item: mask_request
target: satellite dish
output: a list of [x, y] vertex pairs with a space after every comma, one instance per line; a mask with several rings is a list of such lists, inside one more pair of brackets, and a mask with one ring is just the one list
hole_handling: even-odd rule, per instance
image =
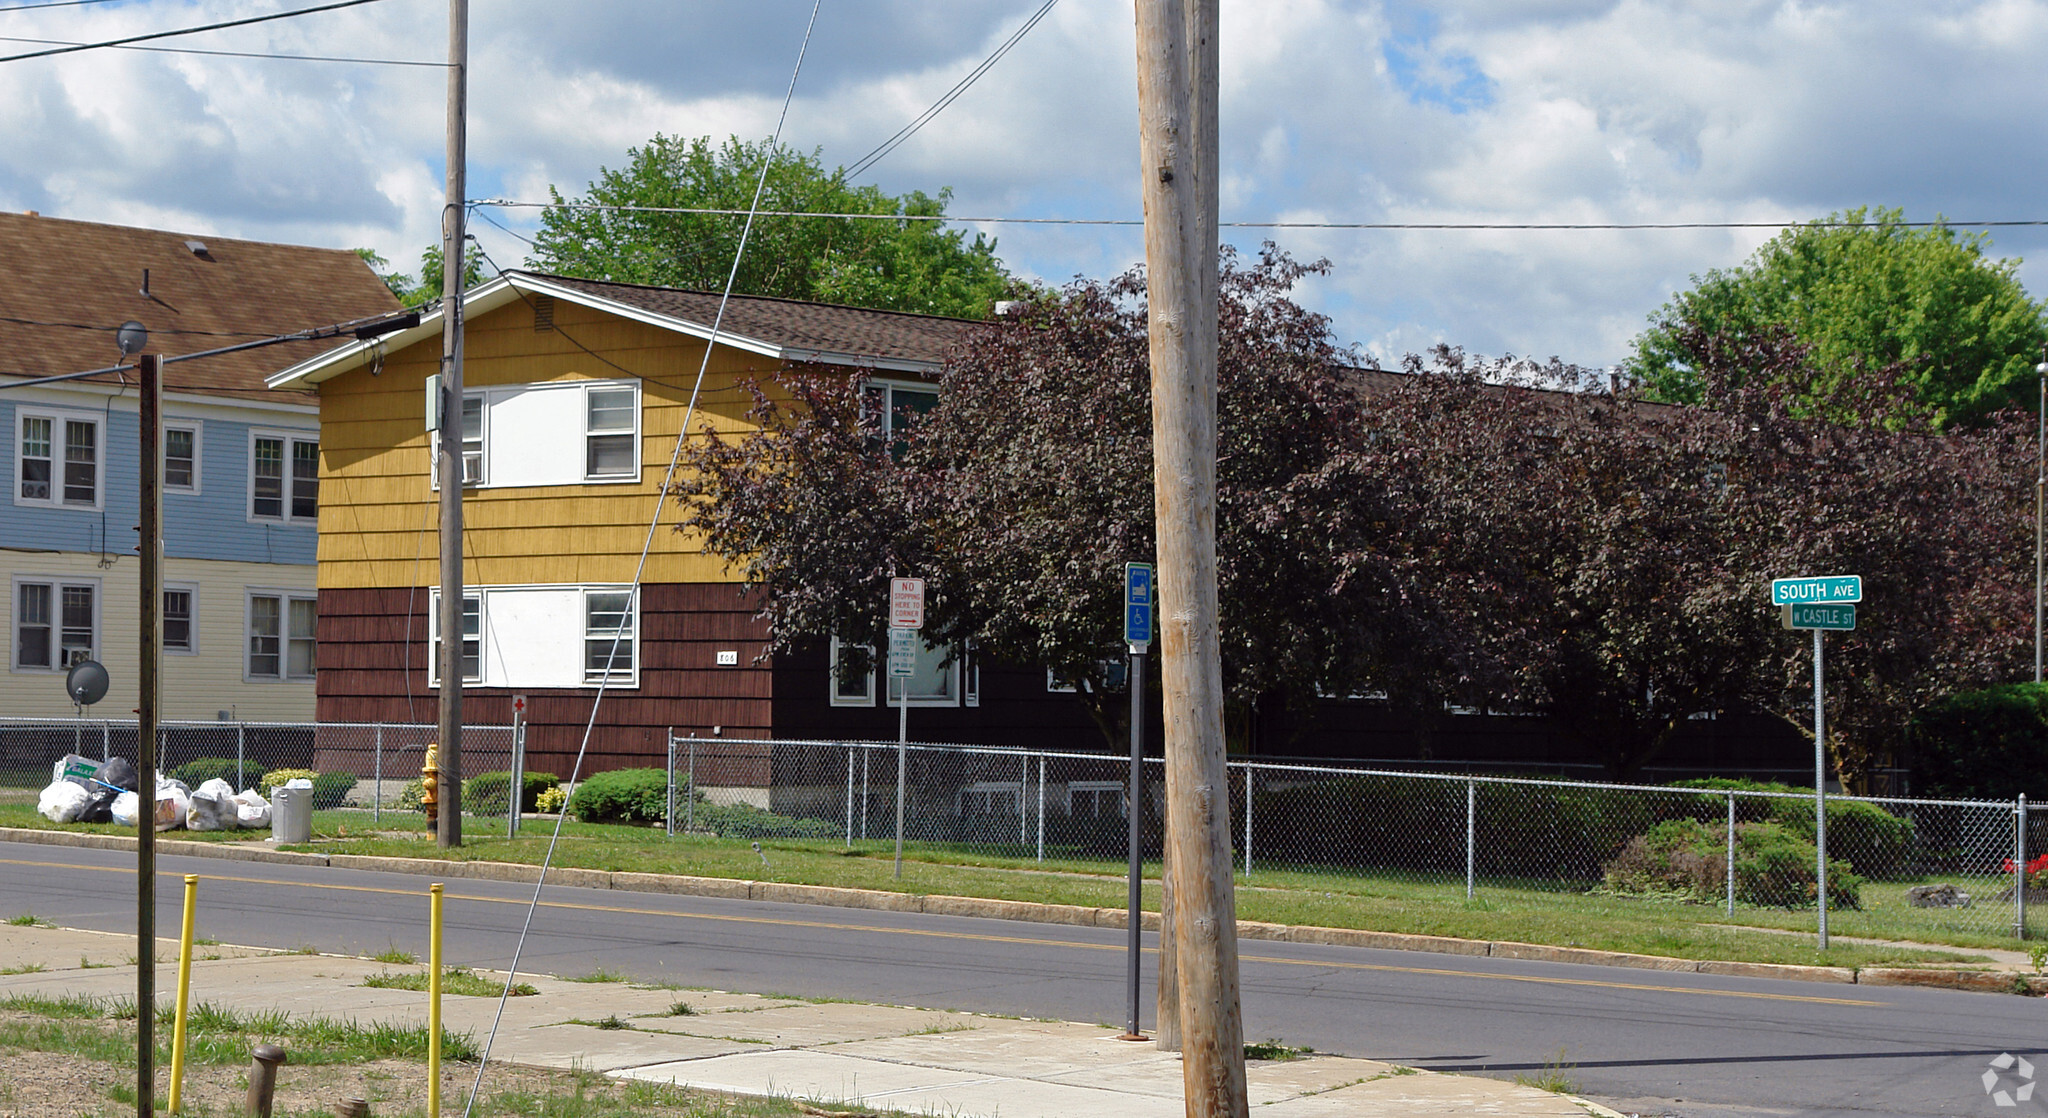
[[132, 357], [141, 351], [147, 343], [148, 337], [146, 327], [139, 322], [130, 320], [118, 328], [116, 338], [120, 353], [125, 357]]
[[80, 706], [90, 706], [104, 698], [109, 686], [109, 676], [105, 668], [98, 662], [90, 659], [83, 659], [74, 663], [68, 671], [65, 680], [65, 690], [74, 703]]

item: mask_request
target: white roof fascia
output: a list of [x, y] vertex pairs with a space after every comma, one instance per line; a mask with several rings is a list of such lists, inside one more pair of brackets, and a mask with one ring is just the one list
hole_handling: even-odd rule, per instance
[[[675, 333], [708, 341], [713, 333], [708, 325], [669, 316], [520, 273], [505, 273], [467, 292], [464, 301], [465, 315], [488, 312], [529, 294], [550, 296]], [[420, 325], [379, 339], [357, 340], [269, 376], [266, 381], [268, 388], [309, 387], [367, 362], [371, 353], [381, 345], [386, 352], [412, 345], [442, 331], [439, 307], [423, 310]], [[785, 360], [790, 354], [784, 347], [720, 328], [716, 344]], [[851, 361], [844, 355], [837, 355], [843, 364]]]
[[887, 358], [861, 354], [853, 354], [830, 351], [787, 349], [782, 356], [793, 362], [808, 362], [851, 366], [881, 370], [927, 374], [938, 374], [943, 368], [943, 363], [901, 358]]

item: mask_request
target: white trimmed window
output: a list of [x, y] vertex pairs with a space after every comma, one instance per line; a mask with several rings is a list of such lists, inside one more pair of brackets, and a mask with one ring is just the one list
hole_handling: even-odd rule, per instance
[[592, 480], [637, 477], [639, 473], [638, 444], [638, 390], [634, 385], [591, 386], [585, 392], [586, 478]]
[[1123, 816], [1126, 808], [1124, 783], [1116, 781], [1072, 781], [1067, 786], [1068, 815], [1077, 818], [1114, 818]]
[[[465, 484], [491, 488], [636, 483], [641, 479], [640, 384], [636, 381], [584, 381], [486, 386], [465, 392], [462, 408]], [[438, 485], [438, 451], [432, 454], [434, 484]]]
[[103, 499], [102, 457], [103, 433], [101, 417], [88, 413], [45, 412], [25, 409], [17, 411], [15, 503], [98, 509]]
[[[872, 646], [844, 644], [836, 637], [832, 637], [829, 650], [830, 702], [831, 706], [874, 707], [876, 700], [875, 677], [879, 666]], [[847, 655], [855, 649], [860, 650], [861, 655]]]
[[201, 423], [183, 420], [165, 424], [162, 443], [164, 460], [163, 484], [166, 491], [193, 494], [201, 492], [201, 460]]
[[[897, 706], [908, 684], [909, 707], [975, 707], [979, 705], [979, 672], [971, 647], [933, 646], [919, 642], [912, 675], [906, 679], [886, 676], [886, 658], [865, 646], [842, 644], [836, 637], [831, 640], [829, 657], [830, 703], [834, 706], [876, 706], [875, 678], [878, 673], [886, 677], [887, 706]], [[866, 650], [867, 672], [860, 672], [856, 667], [859, 657], [845, 655], [854, 647]]]
[[64, 671], [81, 659], [97, 659], [97, 639], [100, 627], [98, 582], [53, 579], [18, 578], [14, 581], [12, 665], [15, 670], [44, 671]]
[[163, 648], [166, 653], [193, 654], [197, 652], [196, 606], [197, 588], [190, 586], [167, 586], [163, 592], [161, 619]]
[[[485, 441], [486, 406], [485, 397], [480, 393], [465, 393], [461, 409], [462, 436], [461, 447], [463, 483], [466, 487], [483, 484], [486, 474]], [[440, 445], [438, 432], [430, 432], [429, 445], [430, 485], [438, 491], [439, 485]]]
[[589, 590], [584, 593], [585, 630], [585, 681], [589, 683], [614, 683], [631, 684], [637, 681], [637, 636], [635, 595], [629, 590]]
[[250, 591], [247, 599], [245, 680], [309, 679], [314, 677], [316, 660], [317, 600], [314, 594], [279, 591]]
[[319, 472], [318, 435], [252, 430], [250, 446], [250, 484], [248, 514], [250, 520], [287, 523], [314, 523], [317, 519]]
[[[463, 623], [462, 672], [465, 683], [482, 683], [484, 676], [483, 637], [483, 597], [481, 593], [465, 592], [463, 603]], [[441, 658], [440, 627], [441, 615], [440, 594], [437, 589], [430, 594], [429, 640], [430, 644], [429, 686], [439, 687]]]

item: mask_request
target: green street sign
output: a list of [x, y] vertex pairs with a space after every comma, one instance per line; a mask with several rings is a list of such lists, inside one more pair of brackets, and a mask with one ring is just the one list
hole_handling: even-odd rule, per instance
[[1800, 603], [1781, 606], [1781, 624], [1783, 628], [1797, 630], [1853, 631], [1856, 627], [1856, 606], [1852, 604], [1822, 604]]
[[1777, 579], [1771, 582], [1771, 600], [1773, 605], [1857, 603], [1862, 599], [1861, 577], [1857, 575], [1836, 575]]

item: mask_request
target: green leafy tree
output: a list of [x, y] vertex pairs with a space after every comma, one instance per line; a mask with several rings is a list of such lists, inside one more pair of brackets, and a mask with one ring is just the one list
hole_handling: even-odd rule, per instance
[[[402, 303], [409, 308], [434, 303], [442, 297], [445, 272], [441, 247], [435, 244], [423, 250], [421, 277], [418, 283], [414, 283], [411, 274], [389, 270], [389, 260], [367, 247], [354, 249]], [[486, 278], [479, 252], [465, 254], [465, 288], [479, 286]]]
[[1806, 348], [1818, 374], [1803, 390], [1808, 413], [1835, 418], [1845, 413], [1832, 402], [1846, 383], [1867, 371], [1897, 364], [1912, 391], [1906, 405], [1940, 425], [1975, 422], [2001, 406], [2032, 403], [2033, 369], [2048, 341], [2048, 310], [2028, 297], [2015, 275], [2019, 260], [1990, 258], [1986, 234], [1960, 235], [1946, 224], [1919, 229], [1905, 227], [1900, 209], [1858, 209], [1781, 232], [1738, 268], [1710, 271], [1650, 316], [1650, 327], [1638, 337], [1626, 368], [1658, 399], [1689, 404], [1701, 400], [1701, 354], [1689, 339], [1716, 337], [1735, 344], [1781, 326]]
[[[980, 318], [1014, 285], [989, 238], [944, 228], [943, 221], [865, 218], [757, 216], [733, 288], [739, 293], [845, 303], [873, 308]], [[765, 160], [768, 169], [761, 210], [928, 218], [942, 217], [951, 192], [890, 195], [873, 186], [851, 186], [841, 168], [825, 169], [816, 154], [734, 137], [715, 147], [709, 137], [686, 139], [658, 134], [644, 146], [630, 149], [624, 168], [604, 168], [577, 202], [600, 207], [748, 210]], [[528, 264], [535, 269], [591, 279], [717, 291], [725, 287], [744, 224], [743, 215], [556, 206], [545, 212]], [[566, 200], [551, 186], [553, 202]]]

